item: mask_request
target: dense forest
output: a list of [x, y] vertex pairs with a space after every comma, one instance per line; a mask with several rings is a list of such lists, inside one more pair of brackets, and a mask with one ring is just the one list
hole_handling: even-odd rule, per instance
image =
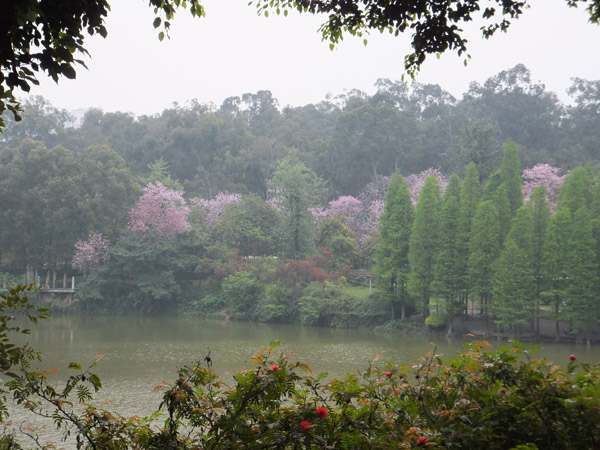
[[[148, 313], [175, 312], [216, 313], [224, 311], [232, 318], [340, 326], [372, 325], [417, 314], [431, 327], [447, 327], [469, 314], [487, 318], [490, 326], [515, 334], [535, 324], [541, 312], [557, 321], [557, 338], [562, 334], [558, 320], [570, 322], [569, 333], [591, 336], [600, 310], [593, 293], [599, 283], [600, 197], [597, 169], [600, 156], [600, 81], [572, 80], [571, 104], [565, 105], [532, 78], [522, 64], [478, 84], [474, 82], [459, 101], [438, 86], [378, 80], [374, 96], [355, 90], [314, 105], [281, 108], [268, 90], [226, 99], [220, 106], [195, 103], [175, 106], [151, 117], [89, 109], [80, 120], [36, 97], [26, 101], [23, 122], [9, 123], [0, 137], [0, 268], [6, 280], [41, 280], [39, 284], [57, 286], [74, 274], [82, 278], [76, 304], [81, 310], [95, 312]], [[374, 273], [374, 294], [360, 302], [347, 293], [347, 285], [367, 285]]]

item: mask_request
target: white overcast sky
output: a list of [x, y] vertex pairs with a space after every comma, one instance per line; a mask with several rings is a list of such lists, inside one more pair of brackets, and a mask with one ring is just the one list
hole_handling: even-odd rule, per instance
[[[260, 90], [271, 90], [281, 106], [292, 105], [296, 106], [319, 102], [329, 93], [338, 94], [354, 87], [373, 94], [375, 81], [380, 78], [399, 80], [403, 72], [403, 58], [409, 49], [410, 36], [371, 35], [367, 47], [360, 39], [349, 36], [332, 52], [317, 30], [323, 19], [309, 14], [282, 16], [259, 17], [247, 0], [204, 0], [206, 18], [192, 19], [187, 11], [180, 11], [173, 23], [169, 38], [159, 43], [156, 30], [152, 27], [153, 13], [145, 0], [116, 0], [111, 2], [112, 10], [107, 20], [108, 38], [92, 37], [85, 42], [92, 58], [87, 60], [88, 70], [80, 67], [76, 80], [61, 79], [59, 86], [49, 79], [41, 79], [41, 86], [33, 89], [31, 93], [45, 96], [54, 106], [71, 110], [98, 106], [105, 111], [122, 111], [137, 114], [151, 114], [159, 112], [173, 103], [196, 99], [201, 103], [213, 102], [218, 105], [227, 97]], [[459, 98], [472, 81], [482, 82], [501, 71], [523, 62], [531, 71], [534, 81], [540, 81], [566, 102], [566, 91], [573, 77], [600, 80], [600, 26], [588, 23], [586, 10], [568, 8], [565, 0], [532, 0], [532, 7], [513, 23], [507, 34], [501, 33], [489, 40], [482, 39], [476, 25], [469, 33], [471, 60], [466, 68], [456, 54], [444, 54], [440, 60], [430, 56], [416, 81], [438, 84]]]

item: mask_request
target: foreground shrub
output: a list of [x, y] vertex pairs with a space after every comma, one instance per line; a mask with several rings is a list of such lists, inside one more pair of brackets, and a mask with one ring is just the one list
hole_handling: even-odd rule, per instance
[[[330, 448], [355, 449], [517, 449], [591, 449], [600, 444], [600, 367], [577, 363], [573, 355], [564, 370], [544, 359], [536, 359], [518, 342], [492, 352], [486, 342], [469, 344], [456, 359], [444, 361], [433, 351], [415, 363], [379, 365], [374, 361], [362, 372], [331, 379], [325, 374], [313, 376], [307, 366], [275, 351], [276, 343], [259, 351], [252, 359], [253, 368], [235, 374], [233, 386], [227, 385], [214, 373], [209, 356], [198, 364], [181, 368], [174, 384], [162, 383], [164, 394], [158, 413], [148, 418], [125, 418], [87, 406], [82, 414], [75, 414], [66, 397], [74, 392], [84, 405], [90, 399], [88, 386], [98, 388], [98, 378], [86, 371], [69, 379], [68, 390], [58, 391], [47, 384], [47, 373], [25, 372], [25, 376], [9, 384], [18, 402], [40, 413], [53, 415], [55, 422], [77, 435], [78, 448], [97, 449], [264, 449], [268, 448], [291, 449]], [[159, 428], [155, 421], [161, 413], [165, 423]]]

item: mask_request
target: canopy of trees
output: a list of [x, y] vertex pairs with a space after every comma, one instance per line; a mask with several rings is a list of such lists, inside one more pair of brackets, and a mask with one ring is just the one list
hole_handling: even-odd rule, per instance
[[[324, 13], [329, 18], [321, 27], [323, 38], [330, 41], [332, 47], [342, 39], [345, 33], [362, 36], [371, 30], [386, 31], [397, 35], [408, 31], [412, 32], [412, 53], [405, 57], [405, 67], [408, 73], [414, 75], [428, 55], [456, 50], [462, 56], [467, 50], [467, 41], [460, 26], [479, 16], [483, 37], [488, 38], [498, 30], [506, 31], [512, 20], [518, 18], [527, 6], [527, 0], [494, 0], [488, 4], [479, 0], [438, 2], [434, 0], [406, 1], [391, 3], [386, 0], [354, 0], [340, 3], [334, 0], [255, 0], [258, 11], [267, 15], [269, 11], [287, 14], [289, 10], [312, 13]], [[3, 113], [8, 109], [20, 120], [20, 105], [15, 96], [17, 88], [28, 93], [31, 84], [38, 84], [37, 75], [41, 71], [57, 81], [62, 77], [76, 78], [76, 65], [85, 65], [79, 57], [86, 54], [85, 37], [98, 34], [106, 38], [108, 31], [103, 23], [110, 10], [109, 0], [88, 0], [80, 2], [63, 2], [55, 0], [6, 0], [3, 4], [3, 13], [0, 19], [0, 130], [4, 127]], [[149, 6], [154, 9], [155, 17], [153, 26], [162, 29], [157, 36], [163, 41], [178, 8], [187, 8], [192, 16], [203, 17], [205, 12], [200, 0], [149, 0]], [[571, 8], [585, 3], [590, 14], [590, 22], [600, 22], [600, 0], [565, 0]]]
[[[528, 70], [520, 65], [495, 75], [482, 85], [474, 84], [461, 100], [454, 99], [437, 86], [380, 81], [373, 97], [354, 91], [318, 104], [281, 110], [269, 91], [229, 98], [219, 107], [192, 103], [184, 107], [177, 105], [155, 116], [135, 116], [90, 109], [80, 122], [39, 98], [32, 99], [25, 122], [10, 122], [0, 139], [0, 267], [5, 276], [27, 275], [27, 280], [55, 286], [57, 273], [86, 276], [77, 295], [84, 310], [156, 313], [176, 309], [206, 313], [231, 309], [237, 318], [341, 326], [369, 325], [417, 314], [433, 327], [457, 325], [456, 321], [475, 315], [488, 321], [488, 329], [516, 335], [539, 324], [540, 317], [556, 320], [557, 338], [564, 338], [566, 326], [575, 337], [593, 336], [597, 307], [593, 294], [600, 264], [598, 216], [600, 205], [597, 175], [600, 135], [598, 82], [574, 81], [574, 104], [563, 105], [541, 85], [531, 82]], [[368, 284], [373, 270], [375, 292], [368, 302], [356, 301], [343, 292], [344, 282]], [[247, 292], [242, 307], [227, 292]]]

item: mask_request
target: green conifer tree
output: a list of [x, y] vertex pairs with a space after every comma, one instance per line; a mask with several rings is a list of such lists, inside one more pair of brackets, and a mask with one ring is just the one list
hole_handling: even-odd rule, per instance
[[391, 303], [392, 311], [392, 320], [395, 320], [395, 303], [399, 302], [401, 309], [401, 318], [404, 319], [409, 298], [407, 287], [410, 270], [408, 257], [410, 236], [413, 224], [414, 214], [410, 193], [406, 182], [400, 173], [396, 172], [392, 177], [387, 189], [384, 210], [379, 221], [379, 240], [375, 250], [373, 271], [376, 277], [376, 283], [378, 288]]
[[507, 189], [502, 177], [501, 171], [496, 171], [490, 178], [484, 189], [483, 201], [491, 201], [496, 208], [498, 216], [499, 230], [498, 238], [500, 248], [501, 248], [510, 229], [511, 213], [511, 207]]
[[594, 176], [591, 168], [579, 166], [573, 169], [565, 178], [559, 192], [559, 199], [558, 203], [560, 207], [567, 208], [572, 217], [576, 211], [583, 206], [590, 207], [593, 200], [593, 196]]
[[453, 319], [462, 314], [463, 304], [461, 296], [462, 289], [461, 276], [460, 254], [462, 239], [460, 232], [460, 201], [461, 183], [458, 175], [451, 175], [446, 191], [440, 218], [440, 235], [439, 252], [436, 258], [435, 276], [433, 288], [438, 300], [442, 301], [448, 322], [447, 335], [452, 335], [452, 327]]
[[496, 325], [501, 328], [510, 330], [513, 335], [534, 319], [536, 291], [535, 293], [535, 279], [533, 267], [533, 249], [532, 245], [533, 231], [533, 218], [530, 209], [526, 206], [522, 206], [517, 212], [511, 222], [511, 228], [499, 257], [494, 265], [492, 310]]
[[575, 332], [581, 332], [585, 335], [588, 345], [592, 333], [597, 324], [600, 309], [597, 297], [598, 277], [595, 254], [595, 243], [592, 232], [591, 216], [588, 208], [582, 206], [574, 214], [570, 245], [570, 251], [568, 255], [570, 274], [567, 289], [567, 307], [569, 316]]
[[540, 293], [544, 290], [543, 281], [543, 269], [545, 252], [544, 251], [546, 234], [549, 220], [551, 213], [549, 204], [547, 200], [545, 186], [537, 186], [533, 191], [529, 205], [530, 207], [533, 219], [533, 234], [532, 238], [533, 256], [533, 268], [536, 281], [536, 318], [535, 328], [538, 334], [540, 330], [539, 323], [540, 299]]
[[467, 165], [460, 195], [459, 227], [460, 241], [459, 255], [457, 262], [459, 277], [461, 285], [461, 295], [465, 308], [468, 309], [468, 304], [470, 292], [470, 285], [468, 271], [468, 263], [470, 251], [470, 240], [473, 220], [478, 206], [481, 200], [481, 188], [477, 166], [474, 162]]
[[273, 175], [273, 184], [280, 196], [283, 216], [283, 253], [285, 257], [299, 259], [303, 258], [315, 251], [314, 238], [314, 221], [308, 210], [309, 207], [313, 207], [319, 203], [319, 199], [322, 189], [322, 182], [317, 175], [295, 156], [293, 155], [285, 158], [280, 161]]
[[492, 289], [492, 283], [493, 265], [498, 255], [500, 249], [499, 240], [499, 228], [498, 215], [495, 205], [490, 201], [485, 201], [480, 203], [473, 219], [472, 229], [470, 243], [470, 251], [468, 265], [468, 271], [471, 289], [473, 293], [479, 297], [481, 313], [485, 314], [486, 320], [488, 316], [487, 311], [491, 297]]
[[435, 258], [438, 252], [439, 242], [439, 232], [441, 197], [439, 182], [435, 176], [428, 176], [418, 198], [409, 246], [409, 262], [412, 269], [408, 283], [409, 292], [421, 301], [421, 312], [425, 318], [429, 316], [429, 306], [432, 290], [432, 285], [434, 277]]
[[545, 283], [545, 288], [541, 294], [542, 298], [553, 306], [555, 323], [555, 340], [559, 341], [561, 336], [560, 329], [560, 321], [563, 317], [562, 312], [562, 308], [566, 298], [566, 289], [568, 285], [569, 277], [569, 267], [570, 263], [567, 257], [569, 250], [572, 224], [572, 220], [569, 212], [567, 208], [558, 208], [555, 214], [550, 217], [547, 229], [544, 248], [544, 260], [543, 271]]
[[511, 218], [515, 215], [517, 210], [523, 205], [522, 180], [520, 162], [517, 146], [515, 142], [509, 141], [505, 146], [503, 159], [501, 165], [500, 172], [502, 179], [502, 181], [505, 186], [510, 205], [510, 214]]

